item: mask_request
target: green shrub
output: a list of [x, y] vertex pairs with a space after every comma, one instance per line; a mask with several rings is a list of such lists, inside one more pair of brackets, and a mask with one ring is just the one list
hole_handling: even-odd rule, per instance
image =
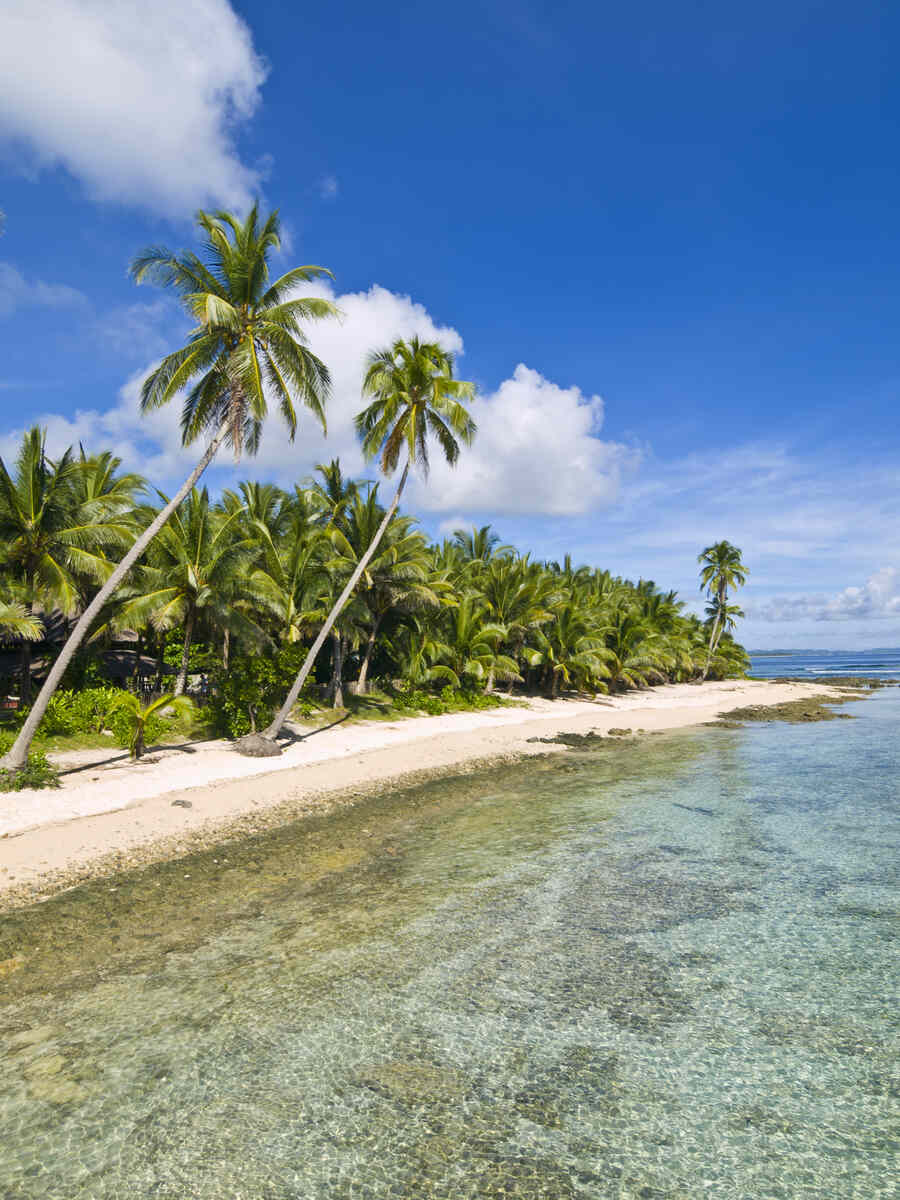
[[504, 706], [505, 701], [500, 696], [473, 689], [456, 689], [447, 685], [438, 694], [415, 688], [408, 690], [398, 688], [393, 698], [394, 706], [402, 710], [425, 712], [430, 715], [437, 715], [452, 712], [488, 709]]
[[49, 737], [59, 735], [97, 733], [107, 726], [107, 717], [121, 689], [109, 687], [95, 687], [76, 692], [59, 689], [53, 696], [39, 727], [39, 734]]
[[[59, 773], [56, 767], [51, 764], [43, 753], [33, 751], [29, 756], [25, 767], [20, 772], [0, 770], [0, 792], [18, 791], [28, 788], [56, 788], [60, 786]], [[0, 755], [5, 754], [13, 744], [14, 736], [4, 731], [0, 733]]]
[[[261, 730], [270, 722], [289, 690], [307, 653], [306, 646], [298, 644], [278, 650], [234, 658], [226, 671], [220, 667], [213, 677], [212, 694], [206, 709], [213, 727], [219, 733], [234, 739], [254, 729]], [[297, 707], [304, 716], [310, 715], [317, 708], [308, 695], [300, 698]]]
[[107, 719], [111, 710], [122, 690], [113, 686], [87, 688], [73, 695], [71, 709], [75, 722], [75, 733], [98, 733], [108, 727]]
[[76, 731], [76, 720], [72, 706], [73, 693], [59, 690], [51, 698], [44, 716], [41, 721], [39, 731], [41, 735], [50, 736], [70, 734]]

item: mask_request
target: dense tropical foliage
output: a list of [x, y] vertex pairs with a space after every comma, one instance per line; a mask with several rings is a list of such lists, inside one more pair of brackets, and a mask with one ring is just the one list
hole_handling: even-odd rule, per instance
[[[613, 692], [667, 682], [740, 675], [747, 657], [733, 639], [734, 605], [716, 605], [716, 574], [709, 576], [715, 592], [706, 621], [686, 611], [677, 596], [645, 580], [632, 582], [589, 566], [537, 561], [502, 542], [490, 527], [461, 531], [435, 545], [410, 514], [383, 508], [377, 484], [346, 478], [335, 461], [289, 490], [248, 481], [215, 500], [195, 489], [183, 500], [117, 596], [107, 603], [85, 657], [94, 663], [88, 678], [101, 683], [112, 647], [134, 658], [135, 667], [116, 682], [148, 693], [203, 692], [204, 713], [218, 731], [233, 737], [268, 725], [344, 586], [369, 550], [386, 515], [386, 527], [316, 660], [300, 704], [342, 704], [348, 695], [378, 691], [402, 705], [432, 711], [512, 693]], [[6, 530], [20, 527], [25, 496], [41, 494], [46, 527], [34, 521], [31, 541], [8, 536], [0, 560], [0, 635], [9, 665], [0, 693], [29, 698], [22, 662], [40, 680], [55, 651], [30, 639], [53, 619], [83, 611], [131, 538], [152, 523], [165, 499], [149, 505], [143, 480], [124, 473], [109, 454], [46, 456], [40, 429], [26, 434], [14, 469], [1, 468], [0, 523]], [[77, 689], [56, 696], [43, 727], [65, 730]], [[98, 712], [117, 711], [107, 688], [101, 695]]]

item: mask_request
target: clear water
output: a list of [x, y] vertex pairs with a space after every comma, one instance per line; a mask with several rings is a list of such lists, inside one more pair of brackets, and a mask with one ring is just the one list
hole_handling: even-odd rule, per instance
[[0, 924], [0, 958], [24, 962], [0, 979], [0, 1195], [3, 1199], [340, 1200], [357, 1197], [698, 1199], [894, 1198], [900, 1089], [896, 994], [898, 690], [852, 706], [858, 720], [660, 735], [621, 750], [562, 754], [370, 801], [330, 819], [77, 892]]
[[752, 652], [750, 676], [770, 679], [785, 676], [863, 676], [877, 678], [900, 677], [900, 649], [872, 649], [855, 651], [792, 650], [773, 652]]

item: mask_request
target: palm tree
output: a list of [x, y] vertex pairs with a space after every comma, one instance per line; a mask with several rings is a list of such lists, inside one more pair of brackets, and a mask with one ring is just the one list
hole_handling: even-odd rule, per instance
[[506, 636], [506, 628], [488, 620], [488, 610], [479, 598], [469, 593], [464, 593], [446, 621], [447, 628], [442, 641], [435, 642], [432, 654], [451, 674], [447, 677], [457, 688], [467, 679], [471, 684], [483, 682], [486, 678], [517, 679], [519, 675], [515, 660], [497, 651]]
[[574, 601], [567, 599], [556, 611], [552, 623], [538, 632], [538, 647], [526, 654], [530, 666], [542, 665], [550, 674], [550, 699], [556, 699], [560, 684], [573, 682], [579, 687], [592, 687], [595, 691], [607, 692], [607, 686], [604, 680], [610, 673], [605, 664], [609, 654], [605, 647], [603, 638], [592, 619], [589, 611], [579, 607]]
[[139, 626], [149, 621], [158, 632], [180, 625], [184, 628], [181, 662], [174, 691], [175, 696], [182, 696], [186, 686], [191, 648], [198, 621], [205, 617], [208, 623], [219, 628], [237, 627], [260, 641], [265, 639], [257, 626], [239, 611], [233, 602], [236, 581], [246, 579], [250, 565], [257, 555], [257, 545], [252, 539], [239, 537], [239, 509], [227, 515], [213, 510], [206, 490], [194, 489], [165, 525], [150, 549], [151, 564], [142, 570], [138, 595], [124, 604], [118, 618], [120, 624]]
[[261, 560], [246, 581], [246, 587], [258, 608], [268, 615], [268, 626], [282, 644], [296, 644], [325, 619], [328, 612], [323, 598], [328, 588], [328, 573], [324, 562], [326, 541], [322, 530], [309, 522], [305, 511], [292, 505], [289, 528], [283, 530], [261, 519], [252, 522], [249, 528], [256, 540]]
[[28, 613], [26, 606], [18, 602], [0, 600], [0, 635], [13, 635], [29, 641], [38, 641], [43, 635], [43, 625], [40, 619]]
[[706, 663], [702, 677], [705, 681], [709, 672], [711, 660], [722, 631], [721, 618], [726, 614], [728, 587], [735, 588], [744, 585], [749, 572], [741, 560], [741, 551], [726, 540], [722, 540], [705, 548], [698, 557], [698, 562], [701, 566], [700, 577], [700, 586], [714, 602], [715, 610], [711, 624]]
[[666, 681], [665, 671], [669, 664], [669, 659], [663, 647], [658, 632], [641, 617], [622, 608], [614, 614], [606, 634], [606, 649], [605, 660], [610, 687], [645, 687], [651, 679], [660, 682]]
[[22, 770], [33, 736], [68, 665], [99, 613], [176, 509], [194, 487], [224, 442], [229, 442], [238, 458], [243, 448], [255, 452], [271, 398], [275, 401], [293, 440], [297, 425], [297, 399], [325, 425], [324, 406], [331, 386], [326, 366], [308, 348], [301, 322], [337, 315], [330, 301], [311, 297], [291, 298], [296, 286], [331, 273], [317, 266], [297, 267], [270, 283], [269, 258], [280, 246], [278, 213], [274, 211], [261, 225], [256, 205], [242, 223], [229, 212], [198, 213], [197, 220], [205, 240], [205, 260], [191, 250], [175, 253], [160, 247], [149, 248], [132, 262], [131, 273], [136, 282], [150, 281], [174, 291], [197, 324], [184, 346], [165, 357], [142, 384], [142, 411], [152, 411], [170, 402], [182, 389], [187, 388], [182, 414], [183, 443], [188, 446], [201, 436], [211, 435], [207, 447], [187, 479], [136, 540], [83, 612], [52, 669], [12, 748], [0, 761], [0, 769]]
[[193, 703], [188, 697], [171, 694], [164, 694], [145, 706], [137, 696], [130, 692], [124, 691], [116, 697], [111, 710], [113, 714], [124, 714], [130, 727], [130, 738], [129, 749], [131, 758], [136, 760], [141, 758], [145, 750], [145, 737], [150, 718], [170, 708], [176, 716], [183, 717], [193, 711]]
[[[369, 616], [370, 627], [357, 681], [357, 692], [364, 693], [369, 668], [378, 632], [389, 613], [397, 609], [408, 611], [426, 606], [437, 607], [440, 603], [439, 594], [443, 589], [439, 581], [428, 580], [425, 536], [413, 528], [414, 518], [395, 515], [385, 530], [360, 579], [360, 598]], [[377, 485], [373, 485], [365, 497], [357, 493], [347, 510], [342, 528], [332, 529], [330, 538], [336, 554], [329, 565], [339, 573], [352, 571], [373, 543], [384, 513], [377, 499]]]
[[385, 475], [393, 475], [405, 447], [406, 461], [395, 493], [366, 553], [362, 556], [319, 633], [283, 705], [263, 736], [274, 741], [297, 699], [322, 645], [366, 568], [397, 509], [412, 465], [418, 465], [427, 477], [429, 436], [436, 439], [449, 465], [457, 463], [461, 443], [469, 446], [477, 429], [463, 402], [475, 399], [475, 384], [454, 378], [454, 357], [436, 343], [425, 343], [415, 337], [408, 343], [399, 338], [392, 346], [369, 355], [362, 395], [372, 397], [372, 403], [356, 417], [356, 426], [367, 460], [380, 455], [380, 466]]
[[[74, 457], [70, 447], [55, 463], [46, 456], [46, 433], [35, 426], [24, 435], [12, 475], [0, 458], [0, 539], [2, 559], [16, 585], [17, 600], [25, 606], [26, 615], [57, 609], [67, 617], [76, 611], [82, 600], [82, 587], [101, 583], [114, 568], [105, 551], [119, 551], [134, 534], [130, 516], [135, 492], [144, 486], [138, 476], [116, 476], [119, 460], [107, 454], [102, 462]], [[23, 641], [20, 693], [23, 706], [31, 703], [31, 642]]]

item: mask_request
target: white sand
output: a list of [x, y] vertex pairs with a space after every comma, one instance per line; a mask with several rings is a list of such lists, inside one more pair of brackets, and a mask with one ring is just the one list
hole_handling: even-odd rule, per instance
[[326, 793], [360, 789], [419, 771], [451, 769], [475, 760], [552, 750], [526, 740], [562, 732], [605, 732], [614, 727], [659, 731], [701, 723], [744, 704], [770, 704], [827, 693], [829, 689], [813, 684], [779, 684], [766, 681], [727, 681], [694, 685], [674, 685], [598, 700], [531, 700], [527, 706], [402, 720], [340, 723], [307, 734], [274, 760], [239, 757], [226, 742], [214, 741], [151, 753], [150, 760], [133, 765], [122, 751], [87, 751], [56, 756], [64, 772], [62, 789], [0, 793], [0, 893], [34, 887], [64, 870], [72, 877], [89, 872], [91, 865], [118, 853], [124, 862], [153, 843], [175, 856], [199, 832], [209, 838], [236, 820], [288, 803], [321, 803]]

